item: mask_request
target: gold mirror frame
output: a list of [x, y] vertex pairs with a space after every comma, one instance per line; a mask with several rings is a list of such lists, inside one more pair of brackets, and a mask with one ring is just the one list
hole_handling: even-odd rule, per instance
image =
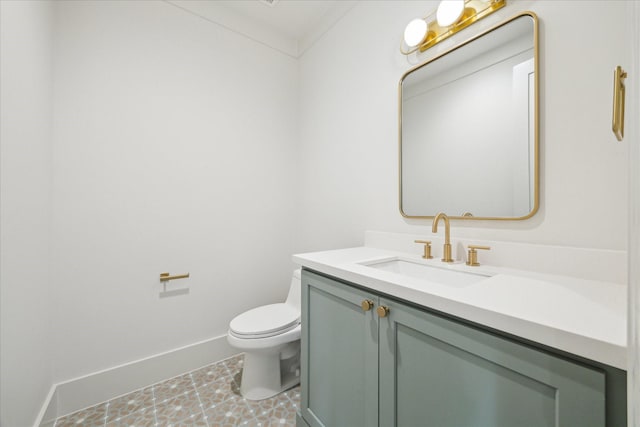
[[465, 220], [501, 220], [505, 221], [524, 220], [529, 219], [538, 212], [540, 200], [540, 173], [539, 142], [539, 39], [539, 28], [537, 15], [533, 12], [527, 11], [518, 14], [496, 25], [417, 66], [413, 67], [403, 74], [400, 80], [398, 93], [399, 117], [399, 154], [398, 158], [399, 170], [399, 209], [402, 216], [411, 219], [433, 219], [437, 212], [432, 215], [409, 215], [404, 212], [403, 207], [402, 160], [402, 85], [405, 78], [413, 72], [435, 61], [510, 23], [522, 17], [528, 17], [532, 19], [533, 27], [534, 88], [534, 144], [533, 151], [534, 155], [533, 164], [533, 208], [527, 215], [519, 217], [477, 217], [466, 213], [462, 216], [455, 216], [445, 212], [450, 219]]

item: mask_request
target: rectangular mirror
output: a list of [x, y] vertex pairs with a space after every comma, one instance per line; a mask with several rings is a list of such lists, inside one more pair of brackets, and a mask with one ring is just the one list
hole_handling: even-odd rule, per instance
[[400, 210], [403, 216], [410, 218], [430, 218], [441, 212], [458, 219], [527, 219], [536, 213], [539, 204], [538, 113], [538, 66], [537, 17], [527, 11], [408, 71], [400, 80]]

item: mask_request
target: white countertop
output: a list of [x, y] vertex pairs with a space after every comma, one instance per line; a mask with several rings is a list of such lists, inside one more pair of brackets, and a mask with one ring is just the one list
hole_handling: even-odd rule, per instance
[[[423, 260], [417, 255], [367, 247], [352, 248], [294, 255], [292, 260], [301, 266], [357, 284], [367, 288], [446, 313], [538, 343], [621, 369], [627, 369], [626, 326], [626, 286], [620, 284], [487, 266], [469, 267], [463, 263], [445, 264], [438, 259]], [[447, 286], [369, 267], [360, 263], [395, 257], [413, 260], [436, 267], [487, 275], [487, 279], [462, 287]]]

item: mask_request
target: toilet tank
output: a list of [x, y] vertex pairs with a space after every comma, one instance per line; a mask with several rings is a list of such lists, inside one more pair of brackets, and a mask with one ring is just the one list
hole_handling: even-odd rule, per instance
[[301, 269], [296, 269], [293, 273], [290, 286], [289, 292], [286, 300], [286, 304], [295, 307], [299, 312], [301, 308]]

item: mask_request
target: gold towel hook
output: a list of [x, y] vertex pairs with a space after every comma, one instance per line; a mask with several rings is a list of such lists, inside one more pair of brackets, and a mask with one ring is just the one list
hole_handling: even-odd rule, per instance
[[612, 130], [618, 141], [622, 141], [624, 137], [624, 126], [625, 104], [625, 86], [624, 81], [628, 74], [618, 65], [614, 71], [614, 84], [613, 107]]

